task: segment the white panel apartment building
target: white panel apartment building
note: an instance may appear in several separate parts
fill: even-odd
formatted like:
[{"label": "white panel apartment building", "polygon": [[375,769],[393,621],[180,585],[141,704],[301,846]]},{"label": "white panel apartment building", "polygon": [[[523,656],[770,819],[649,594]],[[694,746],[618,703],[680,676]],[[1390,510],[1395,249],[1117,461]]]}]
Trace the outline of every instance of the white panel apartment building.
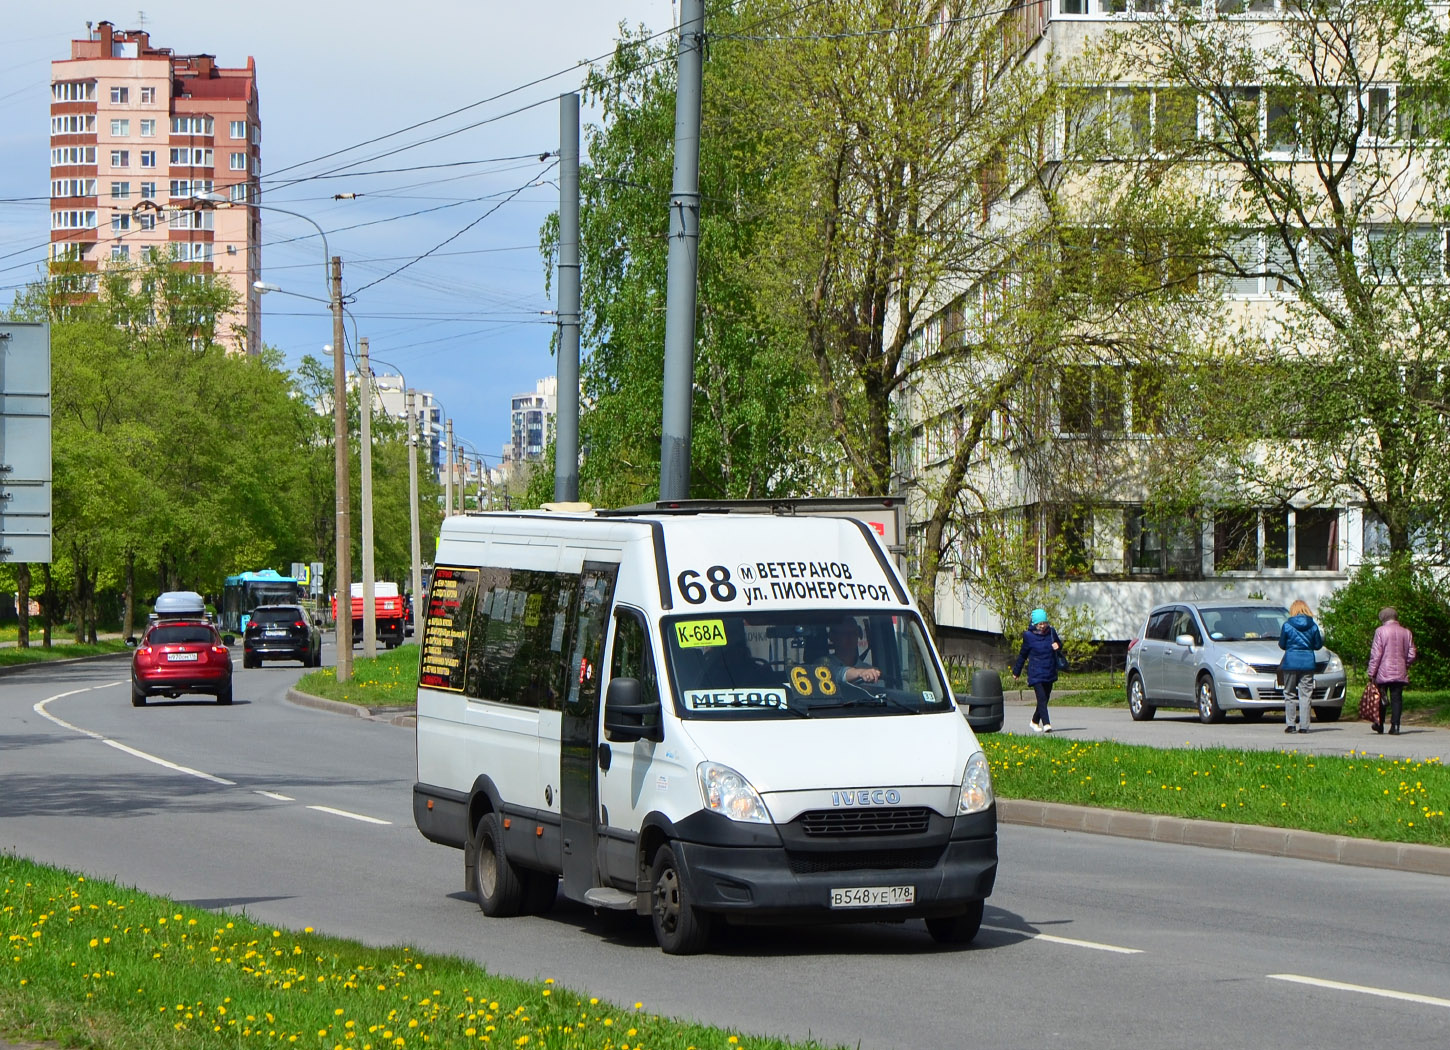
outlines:
[{"label": "white panel apartment building", "polygon": [[[1301,597],[1315,607],[1344,582],[1366,555],[1384,548],[1384,525],[1348,496],[1331,505],[1307,505],[1292,498],[1287,505],[1224,508],[1205,507],[1167,528],[1145,514],[1145,494],[1132,484],[1110,479],[1092,498],[1092,507],[1068,526],[1057,518],[1051,495],[1038,489],[1020,457],[1005,453],[978,469],[971,483],[990,495],[995,510],[1024,516],[1039,536],[1060,535],[1065,527],[1081,555],[1072,574],[1058,576],[1066,604],[1089,606],[1097,619],[1100,641],[1123,642],[1138,630],[1153,604],[1190,598],[1259,595],[1286,603]],[[1051,65],[1057,56],[1078,54],[1086,41],[1164,8],[1164,0],[1043,0],[1022,5],[1013,14],[1026,30],[1026,61]],[[1070,442],[1079,437],[1078,418],[1091,413],[1096,427],[1120,434],[1123,442],[1145,441],[1147,428],[1136,426],[1132,382],[1123,374],[1092,377],[1083,371],[1078,389],[1053,389],[1048,411],[1053,440]],[[916,425],[901,471],[908,478],[942,467],[954,449],[941,402],[918,390],[903,406]],[[1004,624],[948,565],[939,580],[936,614],[940,626],[983,638],[1003,633]],[[1102,119],[1158,119],[1157,88],[1150,82],[1123,79],[1103,87]],[[1287,292],[1268,277],[1231,280],[1225,309],[1248,315],[1281,309]],[[1264,39],[1272,39],[1276,0],[1207,0],[1202,16],[1258,20]],[[1007,211],[1024,206],[1010,185],[1000,197],[984,206],[983,226],[1004,222]],[[1240,86],[1258,98],[1267,148],[1274,148],[1274,95],[1253,85]],[[1371,110],[1393,104],[1394,85],[1367,89],[1364,102]],[[1247,239],[1245,251],[1268,252],[1272,268],[1274,246],[1267,237]],[[939,317],[924,328],[921,339],[940,339],[944,319]],[[921,500],[907,493],[913,523],[923,519]],[[1444,246],[1444,231],[1427,224],[1426,232]],[[1006,634],[1021,628],[1009,623]]]}]

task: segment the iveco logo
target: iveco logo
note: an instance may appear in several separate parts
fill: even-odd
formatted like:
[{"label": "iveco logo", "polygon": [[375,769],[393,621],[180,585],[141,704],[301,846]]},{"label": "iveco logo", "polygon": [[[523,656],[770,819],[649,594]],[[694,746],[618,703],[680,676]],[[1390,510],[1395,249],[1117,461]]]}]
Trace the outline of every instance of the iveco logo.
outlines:
[{"label": "iveco logo", "polygon": [[896,805],[901,803],[901,797],[899,791],[892,789],[859,789],[855,790],[837,790],[832,792],[832,806],[853,806]]}]

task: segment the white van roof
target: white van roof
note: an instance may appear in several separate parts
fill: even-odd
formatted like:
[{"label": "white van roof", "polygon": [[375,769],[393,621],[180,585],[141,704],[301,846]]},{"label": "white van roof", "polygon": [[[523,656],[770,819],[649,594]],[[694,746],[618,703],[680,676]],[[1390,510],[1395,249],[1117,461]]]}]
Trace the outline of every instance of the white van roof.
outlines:
[{"label": "white van roof", "polygon": [[195,591],[171,591],[160,594],[155,601],[154,612],[159,617],[199,617],[205,615],[205,603],[203,597]]}]

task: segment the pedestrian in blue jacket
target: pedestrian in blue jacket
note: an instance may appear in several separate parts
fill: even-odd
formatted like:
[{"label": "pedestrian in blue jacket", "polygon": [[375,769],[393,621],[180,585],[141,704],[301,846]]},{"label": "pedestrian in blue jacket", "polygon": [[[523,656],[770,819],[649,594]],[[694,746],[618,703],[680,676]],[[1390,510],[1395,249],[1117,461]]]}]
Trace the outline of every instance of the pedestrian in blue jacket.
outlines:
[{"label": "pedestrian in blue jacket", "polygon": [[1021,648],[1012,668],[1014,678],[1019,677],[1025,662],[1027,671],[1027,682],[1035,690],[1036,708],[1031,724],[1035,732],[1052,732],[1049,718],[1048,703],[1053,685],[1058,675],[1058,662],[1061,651],[1061,640],[1054,628],[1050,627],[1045,609],[1037,608],[1030,613],[1029,627],[1024,633]]},{"label": "pedestrian in blue jacket", "polygon": [[[1322,633],[1314,619],[1307,603],[1296,599],[1290,606],[1290,616],[1282,625],[1278,645],[1284,651],[1279,670],[1283,685],[1285,703],[1286,733],[1305,733],[1309,731],[1311,701],[1315,685],[1316,653],[1324,644]],[[1295,713],[1297,699],[1297,727]]]}]

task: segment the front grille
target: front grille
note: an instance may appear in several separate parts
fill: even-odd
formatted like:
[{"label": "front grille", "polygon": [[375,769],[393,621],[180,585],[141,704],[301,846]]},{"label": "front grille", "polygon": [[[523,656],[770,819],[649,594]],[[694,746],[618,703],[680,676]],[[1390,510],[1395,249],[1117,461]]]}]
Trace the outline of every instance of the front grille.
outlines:
[{"label": "front grille", "polygon": [[942,855],[943,846],[899,850],[870,850],[818,853],[786,850],[787,861],[791,873],[801,875],[852,871],[908,869],[924,870],[936,867]]},{"label": "front grille", "polygon": [[[1284,702],[1285,698],[1284,690],[1280,687],[1258,688],[1257,695],[1259,700],[1264,701]],[[1317,687],[1312,691],[1311,700],[1322,700],[1328,698],[1328,687]]]},{"label": "front grille", "polygon": [[864,809],[809,811],[801,815],[799,822],[805,834],[810,837],[839,837],[914,834],[925,832],[929,827],[930,810],[926,807],[900,807],[878,808],[873,807]]},{"label": "front grille", "polygon": [[[1272,664],[1251,664],[1251,669],[1257,673],[1270,674],[1279,674],[1280,668],[1276,662]],[[1328,665],[1326,661],[1322,663],[1316,663],[1314,673],[1319,674],[1325,673]]]}]

